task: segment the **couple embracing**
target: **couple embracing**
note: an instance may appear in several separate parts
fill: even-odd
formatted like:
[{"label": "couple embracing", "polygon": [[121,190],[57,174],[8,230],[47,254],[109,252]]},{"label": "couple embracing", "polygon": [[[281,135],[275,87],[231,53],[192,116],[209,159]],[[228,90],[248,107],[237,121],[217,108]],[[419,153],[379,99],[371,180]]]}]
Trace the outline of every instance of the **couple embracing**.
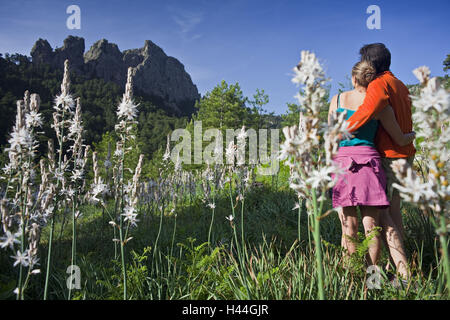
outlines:
[{"label": "couple embracing", "polygon": [[349,130],[353,135],[352,139],[341,140],[338,152],[334,160],[345,172],[339,177],[332,191],[333,207],[340,207],[339,214],[342,226],[342,246],[351,254],[356,251],[355,243],[348,238],[357,238],[358,222],[356,207],[360,207],[365,233],[369,234],[375,227],[381,227],[381,231],[373,238],[369,247],[369,265],[377,265],[380,255],[382,241],[388,247],[390,256],[396,267],[398,275],[405,280],[409,279],[409,272],[403,242],[403,227],[400,206],[400,194],[391,185],[397,182],[390,163],[400,158],[406,159],[411,165],[415,152],[413,141],[416,135],[412,131],[412,121],[411,102],[408,88],[390,72],[391,54],[383,43],[373,43],[360,48],[361,61],[355,64],[352,70],[352,78],[353,90],[340,93],[332,98],[329,111],[329,122],[333,113],[345,112]]}]

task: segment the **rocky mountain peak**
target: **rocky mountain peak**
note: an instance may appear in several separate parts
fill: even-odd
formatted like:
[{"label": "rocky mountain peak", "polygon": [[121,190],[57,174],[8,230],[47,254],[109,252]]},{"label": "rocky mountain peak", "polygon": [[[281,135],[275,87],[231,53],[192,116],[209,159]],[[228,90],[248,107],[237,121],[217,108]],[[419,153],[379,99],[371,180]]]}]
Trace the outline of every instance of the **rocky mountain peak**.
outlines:
[{"label": "rocky mountain peak", "polygon": [[43,39],[39,38],[36,42],[31,50],[31,55],[33,63],[38,64],[51,64],[53,57],[54,52],[48,41]]},{"label": "rocky mountain peak", "polygon": [[47,64],[54,68],[62,68],[65,59],[69,59],[71,64],[71,70],[84,75],[89,79],[94,78],[99,78],[116,83],[124,87],[128,67],[134,67],[134,88],[137,94],[144,95],[158,106],[179,114],[187,114],[192,112],[195,101],[200,98],[197,87],[193,83],[191,77],[186,71],[182,63],[175,58],[166,55],[161,48],[150,40],[145,40],[143,48],[130,49],[121,52],[116,44],[109,42],[105,39],[99,40],[92,45],[88,51],[84,54],[85,46],[84,38],[70,36],[64,40],[63,47],[53,50],[47,40],[40,39],[36,42],[31,51],[32,60],[33,64]]}]

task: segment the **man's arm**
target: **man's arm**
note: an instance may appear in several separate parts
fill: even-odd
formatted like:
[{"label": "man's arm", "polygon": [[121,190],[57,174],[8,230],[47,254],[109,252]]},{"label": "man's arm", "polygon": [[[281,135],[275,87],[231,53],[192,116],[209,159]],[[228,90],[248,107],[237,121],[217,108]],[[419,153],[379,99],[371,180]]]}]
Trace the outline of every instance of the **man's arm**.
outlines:
[{"label": "man's arm", "polygon": [[393,110],[391,106],[387,106],[377,115],[375,116],[381,123],[384,128],[390,136],[394,141],[394,142],[400,146],[404,146],[409,144],[414,141],[415,137],[415,133],[413,132],[408,133],[404,134],[401,129],[397,121]]},{"label": "man's arm", "polygon": [[389,101],[389,97],[385,88],[382,81],[376,79],[370,83],[367,89],[365,98],[363,103],[354,113],[347,121],[349,131],[353,132],[357,130],[366,123],[371,120],[374,115],[378,113],[382,110],[388,105]]}]

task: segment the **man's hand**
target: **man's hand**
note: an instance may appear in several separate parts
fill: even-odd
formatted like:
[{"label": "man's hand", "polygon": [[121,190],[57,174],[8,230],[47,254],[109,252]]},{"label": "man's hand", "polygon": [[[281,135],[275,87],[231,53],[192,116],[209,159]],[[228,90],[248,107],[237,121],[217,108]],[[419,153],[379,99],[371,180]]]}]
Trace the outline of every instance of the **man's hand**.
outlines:
[{"label": "man's hand", "polygon": [[405,134],[405,138],[406,142],[405,144],[409,144],[414,141],[416,137],[416,134],[413,130],[412,132]]}]

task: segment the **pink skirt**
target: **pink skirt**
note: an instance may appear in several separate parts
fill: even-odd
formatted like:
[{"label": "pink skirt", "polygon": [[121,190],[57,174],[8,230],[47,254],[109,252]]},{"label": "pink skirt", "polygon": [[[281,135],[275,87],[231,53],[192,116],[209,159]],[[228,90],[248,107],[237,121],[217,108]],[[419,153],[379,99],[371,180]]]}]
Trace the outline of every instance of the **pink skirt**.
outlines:
[{"label": "pink skirt", "polygon": [[338,180],[332,191],[332,201],[333,207],[364,206],[376,206],[384,208],[390,205],[386,193],[386,177],[382,167],[381,158],[379,153],[375,148],[367,146],[350,146],[348,147],[340,147],[337,154],[333,160],[342,168],[346,171],[338,177]]}]

